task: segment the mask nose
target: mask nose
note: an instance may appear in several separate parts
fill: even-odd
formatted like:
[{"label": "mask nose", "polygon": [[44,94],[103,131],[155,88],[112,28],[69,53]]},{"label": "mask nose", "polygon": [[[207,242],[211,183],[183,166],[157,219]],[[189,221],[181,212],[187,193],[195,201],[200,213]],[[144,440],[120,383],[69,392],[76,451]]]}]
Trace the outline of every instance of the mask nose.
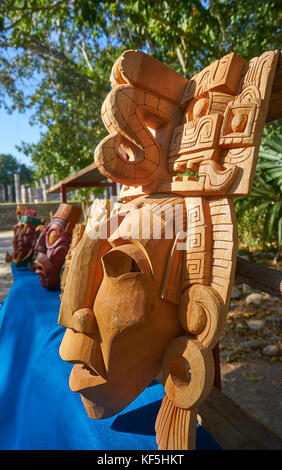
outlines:
[{"label": "mask nose", "polygon": [[[79,363],[84,365],[106,380],[107,378],[107,374],[99,341],[81,332],[68,328],[66,331],[60,346],[59,353],[61,358],[66,361],[74,364]],[[80,322],[75,317],[74,323],[78,322],[78,326],[85,321],[85,317],[82,316],[82,321]]]},{"label": "mask nose", "polygon": [[95,316],[92,310],[88,308],[83,308],[78,310],[73,314],[72,319],[72,328],[76,331],[82,333],[88,334],[99,342],[99,339],[98,330]]},{"label": "mask nose", "polygon": [[[59,314],[58,323],[66,328],[70,328],[76,332],[83,333],[100,342],[101,340],[95,316],[93,310],[89,308],[85,307],[83,308],[79,308],[72,313],[70,308],[61,308]],[[66,307],[69,307],[67,303],[66,301]]]}]

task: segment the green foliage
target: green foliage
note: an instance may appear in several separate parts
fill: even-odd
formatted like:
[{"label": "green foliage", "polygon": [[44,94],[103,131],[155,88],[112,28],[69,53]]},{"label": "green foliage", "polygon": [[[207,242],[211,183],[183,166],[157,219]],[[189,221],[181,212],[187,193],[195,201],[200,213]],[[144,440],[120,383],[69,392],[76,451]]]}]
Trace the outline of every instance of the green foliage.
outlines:
[{"label": "green foliage", "polygon": [[10,154],[0,154],[0,183],[6,185],[14,185],[14,173],[20,173],[20,179],[22,184],[31,183],[33,178],[33,170],[29,168],[24,164],[22,164],[14,157]]},{"label": "green foliage", "polygon": [[246,244],[245,235],[246,231],[249,231],[250,240],[249,241],[250,245],[259,245],[266,249],[273,249],[280,250],[282,246],[282,131],[282,122],[274,124],[265,130],[262,144],[260,149],[257,170],[251,194],[243,198],[238,198],[236,205],[236,211],[240,226],[241,236]]},{"label": "green foliage", "polygon": [[12,184],[13,182],[13,174],[17,172],[18,170],[18,163],[16,159],[10,154],[0,154],[0,183],[3,184]]},{"label": "green foliage", "polygon": [[116,2],[113,10],[121,19],[125,19],[131,34],[131,38],[142,40],[146,49],[153,55],[178,71],[190,77],[193,73],[229,52],[234,51],[247,59],[259,55],[268,49],[274,49],[281,46],[281,3],[277,0],[247,0],[212,0],[208,1],[188,0],[163,0],[159,1],[149,0],[136,0],[131,2]]},{"label": "green foliage", "polygon": [[247,59],[281,46],[281,9],[279,0],[173,0],[98,1],[94,0],[0,0],[0,106],[4,106],[9,112],[20,111],[30,108],[34,111],[31,123],[42,125],[42,136],[37,144],[22,143],[20,150],[32,159],[36,167],[36,176],[40,177],[51,173],[61,179],[91,163],[96,145],[107,133],[101,120],[100,111],[102,103],[110,88],[109,77],[111,68],[117,57],[126,49],[142,49],[188,77],[214,60],[233,50]]},{"label": "green foliage", "polygon": [[[66,1],[48,2],[37,1],[25,2],[19,0],[12,2],[7,0],[1,3],[0,10],[4,18],[4,27],[0,33],[1,54],[0,59],[0,80],[2,84],[2,96],[0,86],[0,102],[11,112],[16,108],[20,111],[30,107],[35,111],[31,123],[42,125],[44,130],[38,144],[22,144],[19,149],[26,155],[31,157],[37,169],[37,176],[41,177],[51,172],[60,179],[92,163],[95,146],[107,133],[101,120],[100,111],[103,100],[109,90],[109,76],[112,64],[121,51],[118,47],[109,45],[110,41],[99,47],[103,33],[100,27],[106,28],[103,14],[106,7],[100,2],[76,1],[72,3]],[[8,94],[11,101],[10,107],[5,99]],[[89,9],[95,10],[95,15],[89,15]],[[83,17],[87,12],[88,18],[86,22]]]},{"label": "green foliage", "polygon": [[32,183],[34,179],[34,169],[26,166],[25,164],[21,163],[19,163],[18,170],[20,177],[21,184],[32,184]]}]

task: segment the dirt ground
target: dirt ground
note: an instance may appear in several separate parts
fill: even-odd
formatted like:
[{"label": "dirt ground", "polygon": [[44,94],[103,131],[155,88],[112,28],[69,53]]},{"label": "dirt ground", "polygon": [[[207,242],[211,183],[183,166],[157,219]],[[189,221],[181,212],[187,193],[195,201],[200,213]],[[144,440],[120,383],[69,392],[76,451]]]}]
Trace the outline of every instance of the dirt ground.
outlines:
[{"label": "dirt ground", "polygon": [[0,304],[3,303],[9,290],[11,285],[13,282],[13,277],[11,271],[10,263],[5,263],[5,257],[7,250],[11,255],[12,251],[12,242],[13,234],[12,230],[7,232],[0,232]]},{"label": "dirt ground", "polygon": [[242,293],[239,298],[231,301],[230,308],[224,334],[220,344],[220,354],[223,392],[279,435],[282,436],[282,300],[262,294],[260,302],[247,304],[247,300],[251,293],[246,294]]},{"label": "dirt ground", "polygon": [[[258,292],[253,300],[251,296],[255,293],[246,286],[235,285],[223,338],[220,343],[220,349],[222,388],[224,393],[282,437],[282,305],[282,300]],[[13,281],[10,265],[5,262],[6,251],[12,249],[12,232],[0,232],[0,303],[3,302]]]}]

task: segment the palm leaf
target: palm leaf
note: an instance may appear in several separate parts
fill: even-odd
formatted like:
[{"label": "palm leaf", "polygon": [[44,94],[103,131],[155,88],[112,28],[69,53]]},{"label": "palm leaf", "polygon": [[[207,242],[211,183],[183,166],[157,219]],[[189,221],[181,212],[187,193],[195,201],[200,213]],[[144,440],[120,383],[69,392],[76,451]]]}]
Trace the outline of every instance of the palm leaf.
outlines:
[{"label": "palm leaf", "polygon": [[280,216],[278,223],[278,244],[280,248],[282,245],[282,216]]},{"label": "palm leaf", "polygon": [[251,231],[257,230],[258,237],[262,238],[266,246],[274,242],[278,247],[282,245],[282,131],[282,122],[279,122],[277,126],[270,132],[266,130],[259,153],[259,157],[252,192],[248,196],[237,199],[235,204],[238,222],[243,221],[246,213],[251,215],[246,218],[258,226]]},{"label": "palm leaf", "polygon": [[267,232],[270,238],[273,236],[274,228],[275,224],[277,224],[278,226],[279,214],[281,212],[282,204],[281,206],[281,201],[277,201],[272,207],[270,210],[269,221],[267,229]]}]

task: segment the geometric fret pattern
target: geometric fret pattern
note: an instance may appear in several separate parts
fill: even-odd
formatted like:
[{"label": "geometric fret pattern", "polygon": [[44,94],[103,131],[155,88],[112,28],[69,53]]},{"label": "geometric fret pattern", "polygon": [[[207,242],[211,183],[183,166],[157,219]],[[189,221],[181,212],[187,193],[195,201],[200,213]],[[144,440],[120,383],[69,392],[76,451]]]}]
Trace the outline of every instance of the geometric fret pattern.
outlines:
[{"label": "geometric fret pattern", "polygon": [[212,232],[212,243],[211,278],[211,285],[220,295],[227,307],[228,307],[232,285],[233,283],[236,264],[233,260],[236,260],[237,243],[236,224],[236,218],[233,201],[228,198],[222,198],[209,201]]},{"label": "geometric fret pattern", "polygon": [[196,283],[208,285],[210,281],[211,248],[212,239],[211,236],[211,225],[208,201],[204,198],[197,197],[193,198],[185,198],[187,222],[187,226],[186,249],[184,265],[184,288]]}]

